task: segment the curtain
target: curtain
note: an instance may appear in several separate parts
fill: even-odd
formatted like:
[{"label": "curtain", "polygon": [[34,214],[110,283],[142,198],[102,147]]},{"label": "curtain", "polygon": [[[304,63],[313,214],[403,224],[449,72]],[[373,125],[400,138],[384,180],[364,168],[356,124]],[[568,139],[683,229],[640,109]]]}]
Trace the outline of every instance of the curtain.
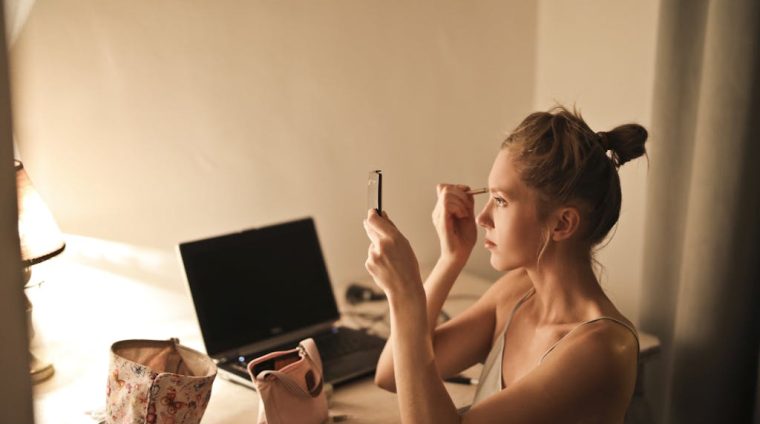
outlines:
[{"label": "curtain", "polygon": [[36,0],[4,0],[3,2],[5,15],[5,26],[7,47],[11,47],[21,31]]},{"label": "curtain", "polygon": [[3,49],[0,53],[0,347],[0,373],[2,380],[0,387],[0,423],[33,423],[33,407],[31,382],[29,376],[27,329],[25,319],[25,306],[22,287],[21,263],[17,223],[18,219],[15,170],[12,165],[11,108],[8,74],[9,69],[5,46],[5,23],[2,10],[0,10],[0,45]]},{"label": "curtain", "polygon": [[756,409],[760,331],[760,147],[760,2],[753,0],[708,1],[704,0],[662,0],[660,13],[650,151],[644,262],[640,318],[640,328],[661,338],[661,356],[648,365],[644,389],[659,423],[739,423],[758,422]]}]

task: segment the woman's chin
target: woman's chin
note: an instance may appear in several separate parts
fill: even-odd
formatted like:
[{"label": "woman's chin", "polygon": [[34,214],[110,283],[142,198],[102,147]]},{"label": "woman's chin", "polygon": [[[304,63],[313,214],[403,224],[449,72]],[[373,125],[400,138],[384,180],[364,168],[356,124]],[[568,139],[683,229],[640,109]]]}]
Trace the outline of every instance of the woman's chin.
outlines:
[{"label": "woman's chin", "polygon": [[501,272],[505,271],[509,268],[508,264],[492,252],[490,258],[490,266],[497,271]]},{"label": "woman's chin", "polygon": [[523,265],[522,263],[508,260],[492,251],[490,258],[490,264],[495,271],[502,272],[506,272],[522,267]]}]

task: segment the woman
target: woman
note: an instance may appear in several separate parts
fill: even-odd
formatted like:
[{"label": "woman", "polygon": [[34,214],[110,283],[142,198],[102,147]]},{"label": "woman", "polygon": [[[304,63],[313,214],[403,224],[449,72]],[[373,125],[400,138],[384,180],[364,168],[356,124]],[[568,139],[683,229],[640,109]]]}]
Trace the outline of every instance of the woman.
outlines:
[{"label": "woman", "polygon": [[[638,124],[622,125],[606,133],[592,131],[579,114],[558,106],[550,111],[530,114],[503,143],[488,177],[490,197],[481,213],[475,218],[473,198],[467,186],[440,184],[433,219],[440,241],[441,255],[423,285],[413,249],[385,213],[382,217],[370,210],[364,224],[371,243],[365,266],[388,297],[391,314],[391,335],[377,365],[376,384],[397,393],[403,423],[471,423],[502,422],[517,423],[622,422],[635,385],[638,353],[638,335],[630,322],[619,312],[600,287],[592,267],[594,250],[618,220],[622,198],[617,168],[624,163],[645,153],[646,130]],[[485,229],[485,248],[491,252],[490,265],[505,274],[467,311],[436,328],[436,319],[450,290],[469,257],[476,240],[476,223]],[[485,362],[473,406],[460,416],[445,388],[442,380],[479,362]]]}]

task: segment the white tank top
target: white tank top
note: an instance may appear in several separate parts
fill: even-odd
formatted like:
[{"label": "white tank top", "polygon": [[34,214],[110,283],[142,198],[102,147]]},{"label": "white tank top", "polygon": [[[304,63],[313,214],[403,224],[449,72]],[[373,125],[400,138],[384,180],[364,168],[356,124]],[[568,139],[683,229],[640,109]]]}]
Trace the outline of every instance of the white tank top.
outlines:
[{"label": "white tank top", "polygon": [[[502,371],[503,355],[506,333],[517,310],[535,291],[534,287],[519,300],[513,309],[503,331],[494,343],[487,357],[481,372],[477,389],[472,405],[474,405],[486,398],[502,390],[503,386]],[[569,334],[581,326],[605,319],[612,321],[624,326],[632,332],[636,339],[637,343],[637,351],[639,341],[637,331],[626,323],[618,319],[607,316],[603,316],[587,321],[581,323],[572,329],[550,347],[546,351],[539,360],[540,365],[546,356]]]}]

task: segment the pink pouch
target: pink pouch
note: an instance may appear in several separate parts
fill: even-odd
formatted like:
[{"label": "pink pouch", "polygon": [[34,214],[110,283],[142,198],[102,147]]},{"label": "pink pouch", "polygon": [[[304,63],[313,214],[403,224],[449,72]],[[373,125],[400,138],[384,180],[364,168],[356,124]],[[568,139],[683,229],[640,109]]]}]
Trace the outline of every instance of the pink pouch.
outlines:
[{"label": "pink pouch", "polygon": [[216,364],[206,355],[180,345],[178,339],[162,340],[126,340],[114,343],[111,347],[111,356],[107,388],[106,423],[111,424],[123,423],[168,424],[199,424],[210,398],[212,385],[217,372]]},{"label": "pink pouch", "polygon": [[298,347],[290,350],[273,352],[253,360],[246,366],[259,395],[259,405],[258,424],[318,424],[328,421],[328,406],[323,384],[323,376],[321,359],[314,340],[310,338],[301,341]]}]

